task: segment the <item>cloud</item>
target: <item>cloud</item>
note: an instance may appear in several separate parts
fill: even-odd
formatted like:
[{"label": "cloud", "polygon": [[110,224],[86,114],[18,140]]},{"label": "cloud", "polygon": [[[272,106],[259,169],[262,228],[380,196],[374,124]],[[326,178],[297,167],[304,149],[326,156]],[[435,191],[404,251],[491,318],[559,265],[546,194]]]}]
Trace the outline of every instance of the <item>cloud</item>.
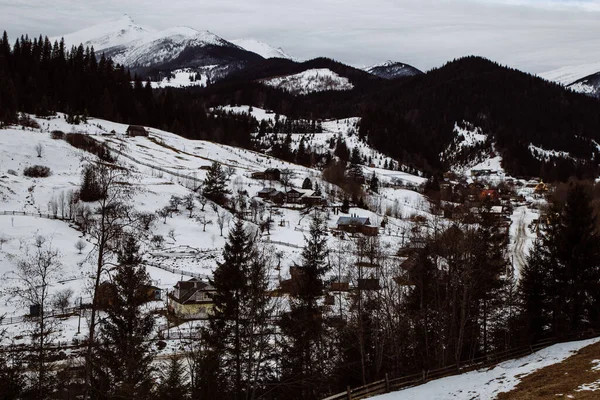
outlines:
[{"label": "cloud", "polygon": [[0,0],[0,22],[12,38],[23,33],[34,35],[41,33],[49,36],[65,34],[127,13],[140,24],[159,29],[180,25],[209,30],[227,39],[255,38],[285,49],[288,53],[301,58],[328,56],[353,65],[366,65],[390,59],[406,62],[422,69],[436,67],[453,58],[471,54],[481,55],[530,72],[539,72],[567,65],[600,62],[600,1],[477,0],[255,0],[250,2],[238,0],[173,0],[169,2],[162,0],[129,1],[115,0],[56,1],[28,0]]}]

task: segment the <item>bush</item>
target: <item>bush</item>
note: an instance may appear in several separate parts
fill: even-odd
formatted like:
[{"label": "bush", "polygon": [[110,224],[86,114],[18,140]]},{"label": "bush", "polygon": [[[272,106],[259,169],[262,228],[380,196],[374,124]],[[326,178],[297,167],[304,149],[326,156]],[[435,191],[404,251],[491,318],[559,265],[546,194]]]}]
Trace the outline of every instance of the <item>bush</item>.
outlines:
[{"label": "bush", "polygon": [[21,114],[18,120],[18,124],[24,127],[33,128],[40,128],[40,125],[33,119],[30,116],[26,114]]},{"label": "bush", "polygon": [[51,171],[49,167],[38,165],[28,167],[24,169],[23,175],[28,177],[39,178],[47,177],[51,175]]},{"label": "bush", "polygon": [[65,138],[65,133],[59,130],[53,130],[51,133],[51,138],[57,140],[61,140]]},{"label": "bush", "polygon": [[9,169],[7,172],[9,175],[18,176],[18,174],[15,170]]},{"label": "bush", "polygon": [[106,145],[99,143],[93,139],[86,135],[78,133],[70,133],[65,136],[65,140],[72,146],[77,148],[88,152],[93,154],[97,156],[102,160],[106,162],[114,162],[114,159]]}]

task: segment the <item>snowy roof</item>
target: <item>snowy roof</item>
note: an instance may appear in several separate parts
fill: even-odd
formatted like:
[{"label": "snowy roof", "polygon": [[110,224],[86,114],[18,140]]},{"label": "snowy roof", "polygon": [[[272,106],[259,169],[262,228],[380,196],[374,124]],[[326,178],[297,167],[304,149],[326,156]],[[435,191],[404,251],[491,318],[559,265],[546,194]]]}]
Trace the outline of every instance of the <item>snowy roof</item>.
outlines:
[{"label": "snowy roof", "polygon": [[339,217],[338,222],[337,220],[337,225],[370,225],[370,221],[368,217],[357,217],[353,216],[351,217]]}]

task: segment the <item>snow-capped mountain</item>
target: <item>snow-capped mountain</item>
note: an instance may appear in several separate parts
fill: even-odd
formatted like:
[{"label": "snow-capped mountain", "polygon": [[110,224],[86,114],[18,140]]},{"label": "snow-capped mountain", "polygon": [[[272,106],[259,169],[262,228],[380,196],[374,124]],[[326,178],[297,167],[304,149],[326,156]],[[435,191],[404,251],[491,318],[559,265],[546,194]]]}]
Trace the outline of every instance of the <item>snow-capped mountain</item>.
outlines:
[{"label": "snow-capped mountain", "polygon": [[266,85],[284,90],[296,95],[303,95],[316,92],[329,91],[339,91],[350,90],[354,87],[348,78],[340,76],[331,70],[324,68],[312,69],[306,70],[301,73],[266,79],[260,81]]},{"label": "snow-capped mountain", "polygon": [[574,82],[568,86],[571,90],[581,93],[586,94],[591,96],[600,97],[600,71],[578,80]]},{"label": "snow-capped mountain", "polygon": [[286,59],[295,60],[295,58],[286,53],[282,48],[276,48],[262,41],[257,40],[253,39],[238,39],[230,41],[234,44],[246,50],[257,54],[261,56],[266,59],[271,58],[281,58]]},{"label": "snow-capped mountain", "polygon": [[600,62],[588,64],[567,66],[538,74],[538,76],[544,79],[558,83],[562,85],[567,86],[581,79],[600,71]]},{"label": "snow-capped mountain", "polygon": [[86,46],[93,46],[97,55],[104,54],[115,62],[129,67],[133,72],[154,77],[159,80],[177,70],[195,69],[198,74],[206,74],[207,70],[218,71],[218,75],[210,77],[215,80],[252,62],[262,60],[262,56],[246,50],[208,31],[200,31],[187,27],[174,27],[159,31],[139,26],[128,15],[117,20],[99,24],[64,36],[67,46],[82,44]]},{"label": "snow-capped mountain", "polygon": [[600,96],[600,63],[591,63],[593,64],[588,64],[573,66],[569,66],[546,72],[537,75],[547,80],[553,81],[566,87],[576,92],[594,96]]},{"label": "snow-capped mountain", "polygon": [[[141,39],[148,35],[156,32],[155,30],[141,26],[135,23],[130,16],[125,15],[119,19],[88,27],[76,32],[68,34],[63,36],[65,43],[67,47],[76,46],[82,43],[84,47],[90,46],[94,48],[97,52],[114,47],[123,46],[134,41]],[[50,41],[60,40],[62,37],[53,37]]]},{"label": "snow-capped mountain", "polygon": [[394,79],[396,78],[413,76],[422,74],[423,72],[407,64],[402,63],[393,61],[386,61],[386,62],[364,68],[365,71],[370,73],[376,76],[386,79]]},{"label": "snow-capped mountain", "polygon": [[212,47],[221,48],[227,48],[235,50],[242,50],[231,43],[208,31],[199,31],[186,27],[175,27],[164,30],[147,34],[142,38],[131,42],[122,47],[107,49],[107,53],[112,57],[115,62],[132,67],[150,67],[176,60],[185,52],[187,52],[187,62],[192,66],[196,66],[212,64],[219,64],[218,60],[212,60],[208,63],[202,62],[198,65],[193,65],[193,63],[205,58],[200,49]]}]

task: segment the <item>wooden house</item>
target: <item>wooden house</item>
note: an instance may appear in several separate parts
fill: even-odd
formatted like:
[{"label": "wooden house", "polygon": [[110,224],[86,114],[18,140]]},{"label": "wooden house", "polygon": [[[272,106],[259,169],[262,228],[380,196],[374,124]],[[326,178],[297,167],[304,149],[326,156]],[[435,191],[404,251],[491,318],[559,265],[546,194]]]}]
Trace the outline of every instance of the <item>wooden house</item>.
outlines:
[{"label": "wooden house", "polygon": [[147,130],[142,126],[135,125],[131,125],[127,128],[126,132],[127,136],[133,137],[142,136],[147,137],[149,134]]},{"label": "wooden house", "polygon": [[276,192],[278,191],[274,188],[264,188],[257,192],[257,197],[259,197],[265,199],[269,198],[272,193]]},{"label": "wooden house", "polygon": [[378,235],[379,231],[378,227],[372,226],[369,217],[359,217],[354,215],[349,217],[340,217],[337,222],[337,226],[338,230],[344,231],[350,233],[361,233],[366,236],[374,236]]},{"label": "wooden house", "polygon": [[185,281],[179,281],[175,286],[173,291],[169,296],[169,310],[182,319],[205,319],[212,313],[213,305],[213,301],[212,297],[216,293],[216,289],[208,283],[196,278]]},{"label": "wooden house", "polygon": [[276,181],[280,180],[281,176],[281,172],[279,169],[275,168],[268,168],[267,170],[252,173],[251,176],[254,179],[267,180]]}]

